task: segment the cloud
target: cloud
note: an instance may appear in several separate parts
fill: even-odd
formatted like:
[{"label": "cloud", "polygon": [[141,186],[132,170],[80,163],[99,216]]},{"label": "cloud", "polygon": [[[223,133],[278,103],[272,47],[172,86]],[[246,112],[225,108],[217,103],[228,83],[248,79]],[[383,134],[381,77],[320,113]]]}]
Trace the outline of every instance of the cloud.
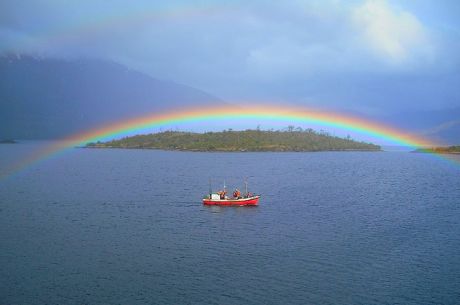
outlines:
[{"label": "cloud", "polygon": [[399,64],[407,61],[417,54],[424,53],[426,56],[430,51],[431,47],[428,37],[427,31],[417,17],[407,11],[393,8],[384,0],[367,0],[361,5],[354,9],[352,15],[352,20],[359,29],[360,33],[371,49],[379,56],[383,59],[391,63]]},{"label": "cloud", "polygon": [[[0,3],[0,51],[10,50],[54,57],[68,57],[91,56],[114,60],[158,78],[169,79],[202,89],[227,100],[282,100],[298,103],[319,103],[326,106],[380,111],[392,107],[431,107],[458,104],[459,54],[459,21],[457,10],[449,9],[451,16],[446,30],[443,10],[434,17],[429,9],[421,10],[418,3],[399,1],[367,0],[341,1],[336,0],[254,1],[158,1],[138,0],[135,5],[131,1],[117,0],[108,4],[104,1],[67,1],[62,4],[53,0],[24,1],[25,5],[18,5],[16,1],[6,0]],[[431,6],[444,9],[444,5],[431,2]],[[440,92],[449,97],[440,100]]]}]

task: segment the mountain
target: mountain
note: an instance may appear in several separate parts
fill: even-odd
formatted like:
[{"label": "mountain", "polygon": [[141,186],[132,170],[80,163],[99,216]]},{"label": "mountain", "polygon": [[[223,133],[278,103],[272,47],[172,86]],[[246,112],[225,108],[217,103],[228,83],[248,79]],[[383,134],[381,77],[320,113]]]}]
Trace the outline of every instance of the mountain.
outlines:
[{"label": "mountain", "polygon": [[427,111],[417,111],[396,113],[385,116],[380,120],[390,125],[399,127],[400,129],[409,131],[417,135],[448,145],[458,145],[460,142],[460,107],[450,109]]},{"label": "mountain", "polygon": [[114,62],[92,59],[64,60],[60,59],[45,59],[28,56],[0,55],[0,138],[31,139],[47,139],[58,138],[110,122],[168,109],[176,109],[200,105],[204,106],[223,104],[218,98],[197,89],[169,81],[159,80]]},{"label": "mountain", "polygon": [[432,110],[423,110],[419,109],[400,111],[390,111],[385,113],[371,114],[358,111],[351,111],[347,109],[340,109],[339,113],[365,119],[366,120],[394,128],[402,132],[423,138],[443,146],[459,145],[460,141],[460,107],[452,107],[452,108]]}]

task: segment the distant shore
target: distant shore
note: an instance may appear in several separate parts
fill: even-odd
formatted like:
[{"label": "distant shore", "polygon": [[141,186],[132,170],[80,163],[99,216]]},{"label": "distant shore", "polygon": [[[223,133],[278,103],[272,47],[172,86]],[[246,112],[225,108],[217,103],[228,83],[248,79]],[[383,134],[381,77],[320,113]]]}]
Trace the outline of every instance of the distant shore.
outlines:
[{"label": "distant shore", "polygon": [[88,143],[84,148],[115,148],[138,149],[154,149],[174,151],[217,152],[308,152],[331,151],[381,151],[381,147],[375,144],[355,141],[349,137],[343,138],[332,136],[325,132],[319,132],[309,129],[305,130],[299,129],[291,128],[281,131],[246,130],[242,131],[225,130],[221,132],[213,132],[199,133],[175,131],[167,131],[153,134],[132,136],[121,139],[104,142]]},{"label": "distant shore", "polygon": [[419,148],[413,151],[413,152],[418,153],[427,153],[446,154],[460,154],[460,145],[455,145],[457,146],[439,147],[423,148]]},{"label": "distant shore", "polygon": [[305,152],[365,152],[383,152],[383,150],[359,149],[354,149],[318,150],[204,150],[192,149],[166,148],[144,147],[131,147],[109,146],[94,146],[80,146],[75,148],[92,149],[125,149],[134,150],[138,149],[143,150],[154,150],[167,151],[190,152],[210,152],[223,153],[227,152],[238,153],[264,152],[300,152],[298,153]]},{"label": "distant shore", "polygon": [[17,144],[18,142],[12,139],[2,139],[1,141],[0,139],[0,144]]}]

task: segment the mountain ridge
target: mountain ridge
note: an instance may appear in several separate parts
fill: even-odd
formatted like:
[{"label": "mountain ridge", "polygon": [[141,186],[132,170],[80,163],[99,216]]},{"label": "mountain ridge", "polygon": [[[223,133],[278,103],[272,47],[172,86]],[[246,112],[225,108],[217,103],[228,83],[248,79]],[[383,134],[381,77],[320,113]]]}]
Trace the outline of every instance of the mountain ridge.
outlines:
[{"label": "mountain ridge", "polygon": [[123,119],[127,119],[151,113],[194,106],[225,105],[221,99],[198,89],[171,81],[157,79],[138,71],[130,69],[118,63],[97,59],[55,59],[18,55],[2,55],[0,61],[0,138],[31,139],[52,139],[64,137],[70,134]]}]

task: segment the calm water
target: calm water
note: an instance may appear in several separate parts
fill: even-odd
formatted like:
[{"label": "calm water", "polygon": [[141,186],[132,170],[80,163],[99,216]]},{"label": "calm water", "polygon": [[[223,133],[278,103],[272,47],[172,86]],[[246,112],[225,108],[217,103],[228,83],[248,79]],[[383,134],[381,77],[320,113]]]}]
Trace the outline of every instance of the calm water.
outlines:
[{"label": "calm water", "polygon": [[[371,153],[193,153],[139,150],[75,150],[32,167],[14,176],[0,182],[0,304],[458,304],[460,299],[460,168],[426,155],[400,152]],[[251,190],[262,195],[260,207],[203,207],[200,201],[208,189],[208,178],[213,177],[216,189],[225,178],[228,186],[241,186],[244,176],[249,177]],[[0,145],[0,169],[38,144]]]}]

